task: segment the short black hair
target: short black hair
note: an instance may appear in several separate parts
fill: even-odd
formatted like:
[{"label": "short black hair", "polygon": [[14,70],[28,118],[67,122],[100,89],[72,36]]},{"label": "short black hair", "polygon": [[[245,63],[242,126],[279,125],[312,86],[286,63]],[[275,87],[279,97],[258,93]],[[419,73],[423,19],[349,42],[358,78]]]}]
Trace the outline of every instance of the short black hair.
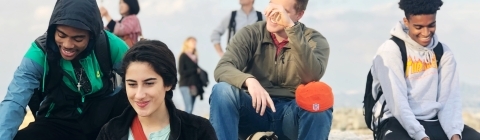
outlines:
[{"label": "short black hair", "polygon": [[133,14],[136,15],[138,14],[140,10],[140,6],[139,5],[138,0],[122,0],[128,5],[129,9],[129,14]]},{"label": "short black hair", "polygon": [[173,90],[175,89],[177,81],[177,73],[175,57],[173,53],[166,44],[160,41],[156,40],[143,40],[136,43],[128,50],[123,59],[122,64],[121,70],[124,71],[120,74],[124,82],[125,78],[126,71],[129,65],[133,62],[145,62],[151,65],[155,72],[163,78],[164,86],[171,86],[171,90],[167,91],[165,99],[171,99],[173,96]]},{"label": "short black hair", "polygon": [[412,15],[434,14],[438,13],[437,12],[443,4],[442,0],[400,0],[399,4],[399,8],[403,10],[407,19]]}]

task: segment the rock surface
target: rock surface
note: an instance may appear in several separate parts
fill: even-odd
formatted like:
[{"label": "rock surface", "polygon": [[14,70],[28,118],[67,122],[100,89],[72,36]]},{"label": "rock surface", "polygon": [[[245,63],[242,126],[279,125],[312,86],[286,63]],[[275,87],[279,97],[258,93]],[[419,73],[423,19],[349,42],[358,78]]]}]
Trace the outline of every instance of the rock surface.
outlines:
[{"label": "rock surface", "polygon": [[[335,108],[333,114],[333,119],[332,128],[331,132],[329,136],[329,140],[373,140],[372,136],[372,132],[368,129],[365,123],[363,116],[363,110],[356,108]],[[464,110],[463,117],[465,124],[473,128],[478,131],[480,131],[480,112],[465,112]],[[22,125],[21,124],[20,129],[26,127],[30,122],[34,121],[33,117],[30,111],[27,111],[27,115],[26,115]]]}]

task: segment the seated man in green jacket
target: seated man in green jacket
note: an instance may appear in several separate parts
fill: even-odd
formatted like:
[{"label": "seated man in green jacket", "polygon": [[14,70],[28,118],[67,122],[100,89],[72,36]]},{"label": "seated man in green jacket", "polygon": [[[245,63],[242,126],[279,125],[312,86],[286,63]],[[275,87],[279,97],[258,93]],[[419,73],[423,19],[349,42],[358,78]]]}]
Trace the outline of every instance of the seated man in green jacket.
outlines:
[{"label": "seated man in green jacket", "polygon": [[[303,15],[309,0],[271,0],[269,5],[265,11],[266,21],[254,23],[242,29],[230,40],[226,52],[219,62],[214,73],[215,78],[218,83],[213,87],[210,99],[210,120],[217,134],[218,139],[226,140],[245,139],[249,135],[259,131],[273,131],[282,139],[294,139],[323,140],[328,139],[332,120],[332,109],[315,112],[307,111],[298,105],[295,98],[295,90],[299,85],[320,80],[325,72],[329,55],[329,46],[325,38],[317,31],[307,27],[298,21]],[[266,109],[268,106],[272,110]]]}]

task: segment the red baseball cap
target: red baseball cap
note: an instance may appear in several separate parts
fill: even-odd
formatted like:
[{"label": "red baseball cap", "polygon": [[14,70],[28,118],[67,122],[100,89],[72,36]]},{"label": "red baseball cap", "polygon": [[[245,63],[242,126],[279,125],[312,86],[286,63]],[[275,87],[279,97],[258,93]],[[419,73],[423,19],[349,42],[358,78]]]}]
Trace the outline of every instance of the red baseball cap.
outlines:
[{"label": "red baseball cap", "polygon": [[296,101],[299,107],[305,110],[312,112],[322,112],[332,107],[334,103],[334,97],[332,92],[332,88],[325,83],[323,82],[315,81],[317,82],[312,82],[305,84],[307,85],[302,84],[298,86],[295,92],[295,95]]}]

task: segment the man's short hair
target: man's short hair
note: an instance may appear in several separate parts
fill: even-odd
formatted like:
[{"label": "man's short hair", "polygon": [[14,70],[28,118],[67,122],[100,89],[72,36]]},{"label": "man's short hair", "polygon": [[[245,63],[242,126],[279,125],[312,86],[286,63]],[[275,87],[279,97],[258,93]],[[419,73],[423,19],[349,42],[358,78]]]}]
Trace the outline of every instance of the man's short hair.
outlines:
[{"label": "man's short hair", "polygon": [[434,14],[438,11],[443,4],[442,0],[400,0],[399,4],[399,8],[403,10],[407,19],[412,15]]},{"label": "man's short hair", "polygon": [[308,0],[296,0],[296,4],[294,6],[294,10],[295,8],[296,12],[298,12],[306,10],[307,4],[308,4]]}]

